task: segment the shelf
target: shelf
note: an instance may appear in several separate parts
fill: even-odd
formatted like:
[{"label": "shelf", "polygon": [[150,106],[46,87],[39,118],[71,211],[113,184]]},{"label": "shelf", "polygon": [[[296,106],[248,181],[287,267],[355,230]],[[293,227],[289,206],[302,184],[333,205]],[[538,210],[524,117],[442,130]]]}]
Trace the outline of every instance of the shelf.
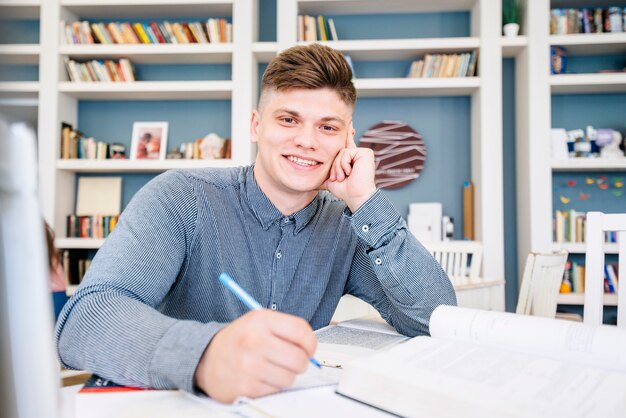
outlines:
[{"label": "shelf", "polygon": [[527,36],[523,35],[522,36],[510,37],[501,37],[502,53],[503,57],[513,57],[517,56],[520,52],[526,48],[528,44],[528,40]]},{"label": "shelf", "polygon": [[552,162],[551,167],[553,171],[626,171],[626,158],[621,159],[595,158],[573,158],[569,160],[555,161]]},{"label": "shelf", "polygon": [[8,100],[37,99],[39,90],[39,82],[34,82],[29,81],[25,82],[0,82],[0,100]]},{"label": "shelf", "polygon": [[626,54],[626,33],[593,33],[589,34],[550,35],[550,44],[554,46],[561,46],[565,48],[568,55],[598,55],[621,54]]},{"label": "shelf", "polygon": [[277,42],[256,42],[252,44],[252,51],[257,61],[263,63],[267,63],[273,59],[277,55],[279,50]]},{"label": "shelf", "polygon": [[353,0],[299,0],[299,14],[326,15],[351,14],[376,14],[434,12],[470,11],[476,3],[476,0],[452,0],[430,1],[413,1],[391,0],[384,1],[374,0],[362,0],[357,2]]},{"label": "shelf", "polygon": [[354,84],[357,90],[359,97],[400,97],[423,96],[464,96],[471,95],[480,88],[480,77],[466,77],[464,78],[411,78],[355,79]]},{"label": "shelf", "polygon": [[122,18],[126,19],[137,18],[182,18],[197,17],[198,19],[206,17],[231,16],[233,0],[133,0],[131,5],[127,0],[61,0],[61,6],[80,17],[97,18]]},{"label": "shelf", "polygon": [[[568,251],[568,253],[575,254],[586,254],[586,243],[572,243],[566,242],[562,243],[554,242],[552,245],[552,250],[556,252],[564,249]],[[618,243],[604,243],[604,250],[605,254],[618,254]]]},{"label": "shelf", "polygon": [[[455,37],[453,38],[399,39],[335,41],[331,41],[319,42],[351,56],[353,61],[377,61],[400,60],[415,60],[418,56],[430,53],[463,53],[480,48],[480,39],[476,37]],[[305,45],[313,42],[299,42],[298,44]]]},{"label": "shelf", "polygon": [[59,91],[81,100],[192,100],[215,99],[230,99],[232,91],[232,81],[138,81],[131,82],[59,82]]},{"label": "shelf", "polygon": [[76,60],[109,59],[129,58],[134,63],[184,63],[188,64],[205,63],[232,63],[233,44],[229,43],[218,43],[214,44],[149,44],[145,45],[131,44],[120,44],[108,45],[100,44],[78,45],[61,45],[60,54]]},{"label": "shelf", "polygon": [[0,15],[2,19],[31,20],[39,19],[40,13],[40,0],[2,0],[0,3]]},{"label": "shelf", "polygon": [[105,239],[76,238],[75,238],[56,238],[54,243],[56,248],[61,249],[99,249],[103,243],[104,243]]},{"label": "shelf", "polygon": [[553,94],[597,93],[619,93],[626,92],[626,73],[599,73],[595,74],[574,74],[554,75],[550,76],[551,90]]},{"label": "shelf", "polygon": [[36,44],[4,44],[0,46],[0,60],[3,64],[20,65],[35,65],[39,63],[40,45]]},{"label": "shelf", "polygon": [[[561,305],[584,305],[584,293],[560,293],[557,298],[557,303]],[[617,294],[604,294],[604,306],[617,306]]]},{"label": "shelf", "polygon": [[236,165],[232,159],[210,160],[141,160],[112,160],[114,159],[101,160],[73,159],[71,160],[57,160],[56,165],[57,169],[66,171],[99,173],[108,172],[161,172],[172,169],[183,169],[213,167],[231,167]]}]

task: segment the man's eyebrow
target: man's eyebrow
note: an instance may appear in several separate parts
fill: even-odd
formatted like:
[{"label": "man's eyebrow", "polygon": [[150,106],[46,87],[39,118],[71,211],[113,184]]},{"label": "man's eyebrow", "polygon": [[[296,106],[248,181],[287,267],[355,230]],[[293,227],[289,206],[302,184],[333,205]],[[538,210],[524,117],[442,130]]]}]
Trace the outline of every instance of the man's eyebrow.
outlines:
[{"label": "man's eyebrow", "polygon": [[[301,114],[297,111],[286,108],[280,108],[275,110],[272,114],[274,116],[284,113],[288,114],[297,118],[301,118]],[[335,122],[339,124],[343,127],[346,126],[346,122],[341,118],[337,116],[326,116],[319,119],[320,122]]]}]

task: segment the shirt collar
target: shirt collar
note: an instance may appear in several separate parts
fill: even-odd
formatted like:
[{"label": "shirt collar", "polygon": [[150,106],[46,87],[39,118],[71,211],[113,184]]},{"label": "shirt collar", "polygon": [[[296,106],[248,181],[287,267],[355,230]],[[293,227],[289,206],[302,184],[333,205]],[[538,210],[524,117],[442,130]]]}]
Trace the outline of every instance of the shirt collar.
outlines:
[{"label": "shirt collar", "polygon": [[284,216],[274,205],[263,192],[258,185],[254,177],[254,164],[248,168],[246,175],[245,192],[248,204],[252,211],[264,230],[269,229],[271,225],[278,221],[284,221],[285,218],[291,218],[295,223],[295,228],[294,233],[300,232],[311,220],[317,211],[320,204],[320,197],[319,192],[310,204],[297,212],[288,216]]}]

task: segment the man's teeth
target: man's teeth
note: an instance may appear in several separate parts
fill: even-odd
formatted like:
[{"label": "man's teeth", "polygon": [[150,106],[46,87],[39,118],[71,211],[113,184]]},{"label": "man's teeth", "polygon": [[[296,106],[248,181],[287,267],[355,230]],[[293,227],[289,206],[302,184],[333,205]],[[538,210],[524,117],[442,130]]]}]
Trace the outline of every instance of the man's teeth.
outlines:
[{"label": "man's teeth", "polygon": [[317,163],[319,162],[309,160],[305,160],[297,157],[291,156],[286,157],[291,161],[301,165],[309,165],[311,166],[319,164]]}]

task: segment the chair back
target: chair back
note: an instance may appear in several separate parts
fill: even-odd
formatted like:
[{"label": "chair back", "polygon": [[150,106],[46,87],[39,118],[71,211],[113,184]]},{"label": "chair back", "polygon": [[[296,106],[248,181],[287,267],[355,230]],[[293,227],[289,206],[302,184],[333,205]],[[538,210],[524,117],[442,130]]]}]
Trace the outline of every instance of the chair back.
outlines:
[{"label": "chair back", "polygon": [[[604,298],[604,267],[605,263],[604,242],[605,232],[613,231],[617,233],[619,263],[618,268],[618,273],[622,278],[626,273],[626,214],[606,214],[599,212],[588,212],[586,219],[586,253],[584,315],[584,323],[590,325],[602,325]],[[626,288],[621,292],[616,288],[618,304],[617,326],[626,328]]]},{"label": "chair back", "polygon": [[428,242],[423,244],[433,256],[440,264],[449,277],[453,285],[464,285],[473,283],[479,281],[483,251],[482,243],[475,241],[443,241],[441,242]]},{"label": "chair back", "polygon": [[557,307],[557,300],[568,254],[565,250],[561,252],[549,254],[530,253],[527,258],[522,279],[516,312],[518,314],[555,318]]}]

